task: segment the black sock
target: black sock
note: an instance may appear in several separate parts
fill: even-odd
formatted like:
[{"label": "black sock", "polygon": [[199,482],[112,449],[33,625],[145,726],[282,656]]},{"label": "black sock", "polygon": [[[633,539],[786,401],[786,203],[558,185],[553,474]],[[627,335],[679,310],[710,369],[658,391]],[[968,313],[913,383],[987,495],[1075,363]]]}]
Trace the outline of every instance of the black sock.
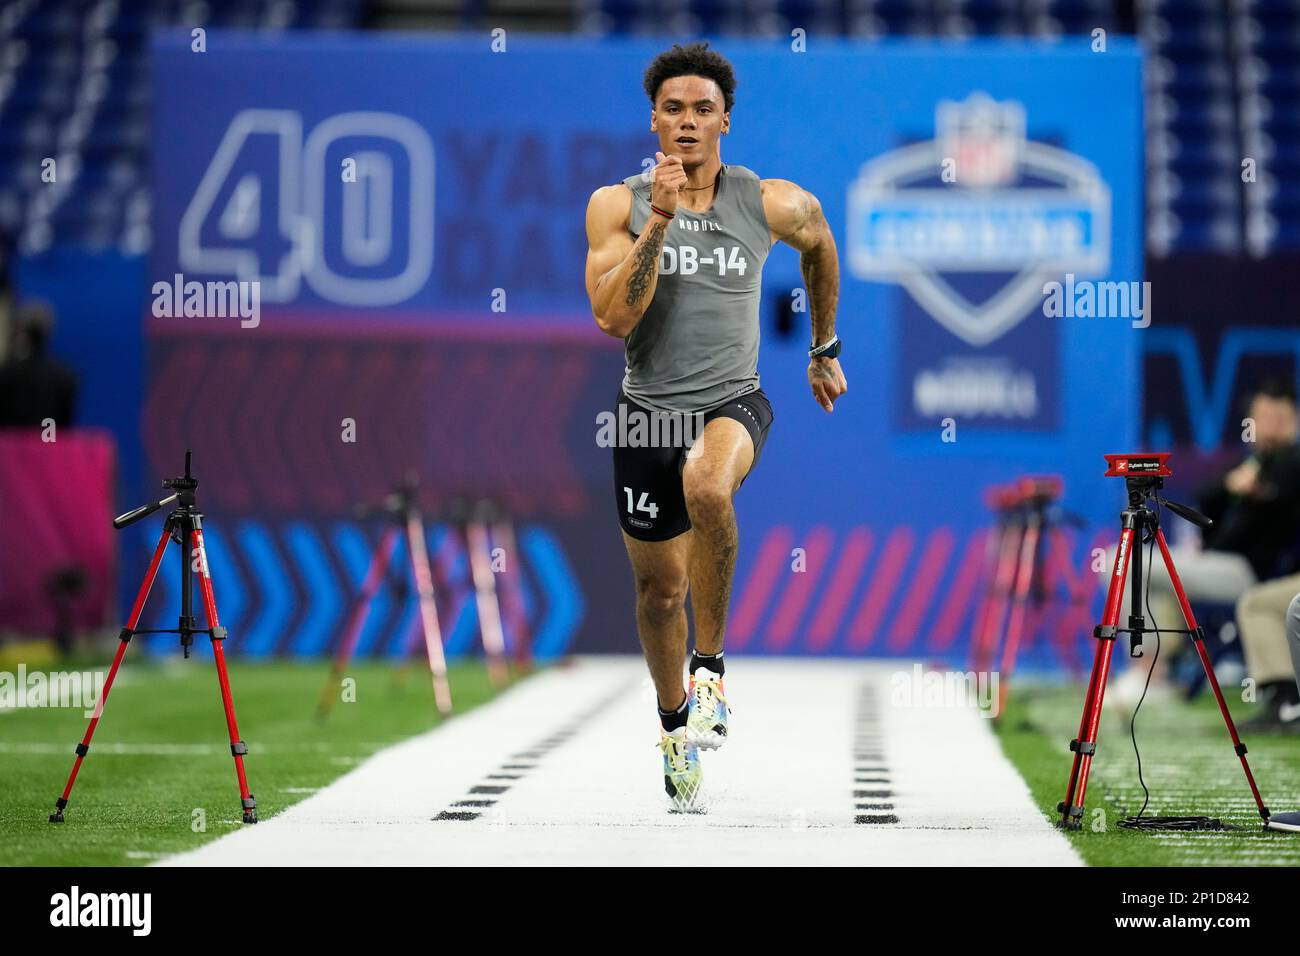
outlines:
[{"label": "black sock", "polygon": [[703,654],[693,650],[688,671],[693,675],[700,667],[705,667],[719,676],[723,676],[725,667],[721,651],[714,655]]},{"label": "black sock", "polygon": [[687,699],[684,695],[680,708],[674,711],[667,711],[657,707],[659,718],[664,731],[670,732],[686,725],[688,713]]}]

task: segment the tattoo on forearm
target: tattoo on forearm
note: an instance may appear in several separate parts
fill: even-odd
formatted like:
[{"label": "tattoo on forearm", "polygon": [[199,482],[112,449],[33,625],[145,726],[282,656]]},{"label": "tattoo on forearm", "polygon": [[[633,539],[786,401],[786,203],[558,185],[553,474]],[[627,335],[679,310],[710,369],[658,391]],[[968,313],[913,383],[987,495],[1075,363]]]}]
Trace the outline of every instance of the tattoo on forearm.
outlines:
[{"label": "tattoo on forearm", "polygon": [[637,250],[631,275],[628,281],[626,303],[629,307],[638,305],[650,287],[651,279],[655,275],[665,236],[666,223],[660,222],[651,226],[650,232],[646,240]]},{"label": "tattoo on forearm", "polygon": [[835,249],[823,247],[815,251],[803,254],[800,260],[801,271],[809,298],[814,342],[820,343],[829,340],[834,331],[834,322],[838,301],[838,264]]}]

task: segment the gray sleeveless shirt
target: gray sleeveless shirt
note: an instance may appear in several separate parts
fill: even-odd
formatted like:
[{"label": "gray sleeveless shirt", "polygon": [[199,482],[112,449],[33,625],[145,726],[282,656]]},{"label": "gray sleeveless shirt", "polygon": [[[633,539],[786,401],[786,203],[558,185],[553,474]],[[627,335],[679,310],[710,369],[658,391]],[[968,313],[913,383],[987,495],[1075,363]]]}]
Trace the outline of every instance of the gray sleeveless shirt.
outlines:
[{"label": "gray sleeveless shirt", "polygon": [[[761,269],[772,244],[762,204],[759,176],[745,167],[722,164],[713,206],[702,214],[679,207],[667,227],[654,297],[641,320],[625,340],[626,369],[622,389],[633,401],[654,410],[677,412],[704,411],[759,388],[757,365],[760,336]],[[628,230],[638,238],[650,216],[651,181],[636,174],[622,181],[634,194]]]}]

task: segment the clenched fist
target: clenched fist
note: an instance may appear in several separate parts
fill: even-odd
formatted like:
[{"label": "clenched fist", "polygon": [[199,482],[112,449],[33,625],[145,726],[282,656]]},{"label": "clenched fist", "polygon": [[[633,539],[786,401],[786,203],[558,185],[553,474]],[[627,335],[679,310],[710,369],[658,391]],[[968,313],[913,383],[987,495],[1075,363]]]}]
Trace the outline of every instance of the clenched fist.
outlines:
[{"label": "clenched fist", "polygon": [[656,151],[656,165],[652,171],[651,204],[668,212],[675,212],[678,202],[679,190],[687,180],[685,171],[680,157]]}]

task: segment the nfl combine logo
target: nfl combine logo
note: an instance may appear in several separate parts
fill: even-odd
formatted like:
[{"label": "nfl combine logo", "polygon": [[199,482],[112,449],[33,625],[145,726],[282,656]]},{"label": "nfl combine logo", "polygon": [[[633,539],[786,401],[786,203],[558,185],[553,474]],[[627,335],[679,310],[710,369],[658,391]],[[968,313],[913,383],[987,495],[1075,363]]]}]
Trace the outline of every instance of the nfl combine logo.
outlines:
[{"label": "nfl combine logo", "polygon": [[[1029,316],[1041,302],[1043,281],[1062,274],[1099,275],[1109,270],[1111,193],[1092,162],[1065,150],[1027,139],[1025,107],[1014,101],[998,102],[978,91],[962,102],[940,101],[936,109],[936,138],[885,153],[863,165],[848,194],[848,260],[851,273],[861,279],[900,283],[930,317],[974,347],[992,343]],[[1005,280],[976,302],[957,287],[975,275]]]}]

